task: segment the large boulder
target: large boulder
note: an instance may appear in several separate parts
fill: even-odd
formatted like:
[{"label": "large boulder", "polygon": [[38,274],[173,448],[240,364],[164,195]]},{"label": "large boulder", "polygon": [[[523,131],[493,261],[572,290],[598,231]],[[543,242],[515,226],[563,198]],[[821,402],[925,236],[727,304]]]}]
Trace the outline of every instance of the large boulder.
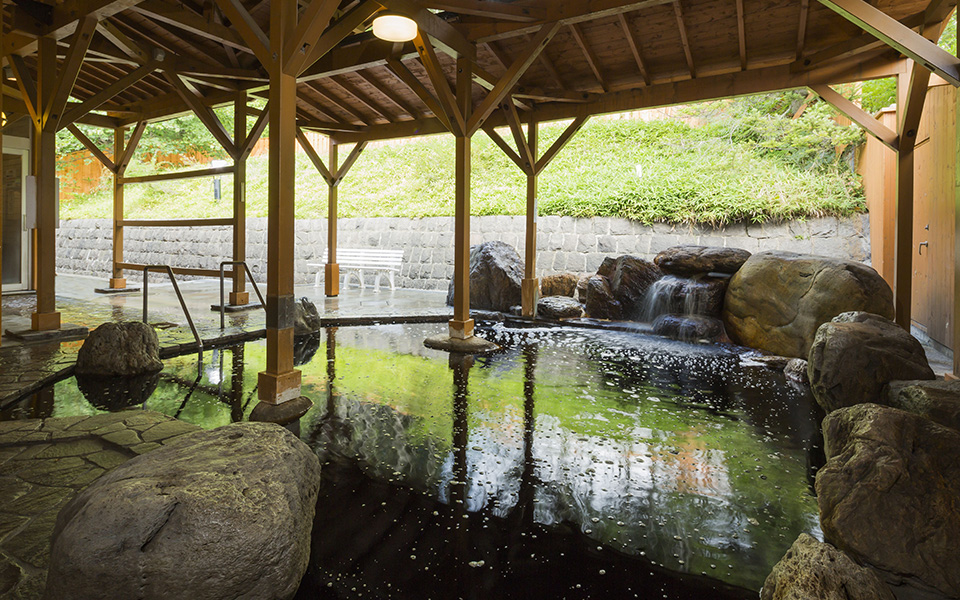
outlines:
[{"label": "large boulder", "polygon": [[690,275],[713,272],[722,273],[736,273],[751,255],[749,251],[737,248],[727,248],[690,245],[682,245],[669,248],[659,253],[654,259],[654,263],[665,273],[680,275]]},{"label": "large boulder", "polygon": [[581,304],[573,298],[566,296],[547,296],[539,299],[537,306],[537,313],[540,318],[555,320],[573,318],[580,318],[583,313],[583,308]]},{"label": "large boulder", "polygon": [[554,296],[562,296],[573,297],[576,293],[579,279],[576,275],[569,273],[553,275],[543,277],[540,282],[540,288],[541,296],[547,297]]},{"label": "large boulder", "polygon": [[947,427],[960,431],[960,381],[952,381],[936,380],[922,381],[891,381],[883,391],[880,403],[923,416]]},{"label": "large boulder", "polygon": [[678,340],[692,342],[703,340],[716,341],[724,336],[723,323],[718,319],[700,315],[677,315],[665,314],[659,316],[652,324],[652,330],[654,334],[663,336]]},{"label": "large boulder", "polygon": [[586,280],[585,309],[588,316],[592,318],[601,319],[618,320],[622,318],[623,312],[620,303],[613,294],[608,279],[600,275],[596,275]]},{"label": "large boulder", "polygon": [[[470,308],[508,312],[512,306],[521,304],[521,283],[523,275],[523,264],[519,255],[513,247],[500,241],[489,241],[471,247],[470,258]],[[447,304],[453,306],[454,286],[452,280],[448,289]]]},{"label": "large boulder", "polygon": [[881,316],[862,312],[852,312],[839,315],[830,322],[822,324],[817,333],[808,357],[808,373],[811,389],[818,402],[826,412],[861,403],[877,402],[885,385],[894,380],[923,380],[935,378],[920,343],[897,324]]},{"label": "large boulder", "polygon": [[163,366],[159,356],[159,343],[157,335],[153,328],[145,323],[135,321],[119,323],[106,322],[100,325],[87,337],[77,355],[75,371],[78,375],[86,375],[102,377],[128,377],[156,373],[162,370]]},{"label": "large boulder", "polygon": [[316,305],[304,296],[300,301],[295,303],[294,328],[294,332],[295,336],[307,336],[319,332],[321,325],[321,318]]},{"label": "large boulder", "polygon": [[167,446],[132,459],[100,477],[65,505],[58,515],[52,539],[45,600],[136,598],[141,600],[189,597],[193,600],[245,598],[286,599],[294,596],[309,562],[311,529],[320,482],[320,465],[315,452],[278,424],[240,423],[180,437]]},{"label": "large boulder", "polygon": [[960,465],[960,433],[918,415],[875,404],[862,404],[831,412],[823,423],[824,447],[828,462],[816,475],[816,488],[821,523],[826,539],[862,563],[881,569],[890,584],[912,583],[920,587],[931,587],[950,597],[960,597]]},{"label": "large boulder", "polygon": [[737,343],[785,356],[806,358],[819,326],[841,313],[851,311],[871,312],[892,319],[894,315],[892,291],[873,268],[855,262],[786,252],[763,252],[752,255],[732,277],[726,293],[724,315],[727,333]]},{"label": "large boulder", "polygon": [[760,596],[762,600],[894,600],[894,595],[886,584],[871,570],[855,563],[850,557],[828,544],[821,542],[802,532],[783,558],[776,564],[764,583]]},{"label": "large boulder", "polygon": [[654,282],[661,278],[663,274],[657,266],[650,262],[634,256],[624,255],[615,259],[608,277],[610,288],[615,298],[619,302],[623,312],[623,318],[630,320],[639,319],[643,313],[646,292]]}]

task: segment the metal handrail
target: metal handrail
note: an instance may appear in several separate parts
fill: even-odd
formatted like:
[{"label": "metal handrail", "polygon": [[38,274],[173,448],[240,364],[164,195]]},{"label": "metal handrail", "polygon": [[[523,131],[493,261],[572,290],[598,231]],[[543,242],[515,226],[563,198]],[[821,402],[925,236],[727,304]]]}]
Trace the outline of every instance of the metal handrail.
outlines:
[{"label": "metal handrail", "polygon": [[221,330],[225,328],[225,299],[224,294],[225,266],[229,265],[235,267],[241,264],[246,272],[263,308],[266,309],[266,304],[263,296],[260,291],[248,266],[245,261],[224,261],[220,263],[220,324]]},{"label": "metal handrail", "polygon": [[185,316],[199,348],[199,354],[202,359],[203,351],[203,342],[193,321],[180,290],[171,266],[167,265],[147,265],[143,267],[143,322],[148,324],[148,272],[152,270],[155,271],[164,271],[168,274]]}]

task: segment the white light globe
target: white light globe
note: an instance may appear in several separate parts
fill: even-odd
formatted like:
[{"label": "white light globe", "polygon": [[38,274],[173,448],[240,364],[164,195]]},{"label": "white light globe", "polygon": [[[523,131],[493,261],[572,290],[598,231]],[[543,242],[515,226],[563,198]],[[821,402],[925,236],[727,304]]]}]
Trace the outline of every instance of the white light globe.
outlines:
[{"label": "white light globe", "polygon": [[416,22],[409,18],[404,16],[392,14],[384,14],[375,18],[373,22],[373,33],[378,38],[390,42],[407,42],[412,40],[416,37],[417,31],[417,27]]}]

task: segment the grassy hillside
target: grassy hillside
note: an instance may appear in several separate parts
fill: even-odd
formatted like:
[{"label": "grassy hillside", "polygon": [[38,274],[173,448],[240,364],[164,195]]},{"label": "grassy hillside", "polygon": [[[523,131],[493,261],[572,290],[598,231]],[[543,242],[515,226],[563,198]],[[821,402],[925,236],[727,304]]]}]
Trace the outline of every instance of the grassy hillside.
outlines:
[{"label": "grassy hillside", "polygon": [[[722,223],[739,220],[756,221],[822,215],[843,215],[864,209],[861,185],[836,149],[851,148],[862,139],[857,129],[837,126],[817,103],[800,119],[785,118],[804,96],[796,94],[778,100],[775,107],[764,96],[732,111],[728,103],[698,107],[701,125],[694,127],[679,121],[594,120],[581,130],[540,177],[540,213],[577,216],[619,216],[646,222]],[[453,137],[444,135],[367,148],[340,188],[340,216],[441,216],[453,214]],[[231,177],[224,176],[222,201],[212,200],[212,178],[126,186],[125,195],[127,218],[221,217],[230,215]],[[473,143],[472,213],[479,215],[524,213],[525,176],[484,134],[478,134]],[[297,155],[297,218],[326,217],[326,185],[304,154]],[[61,214],[66,218],[106,218],[111,214],[112,190],[107,179],[98,190],[64,203]],[[267,157],[248,161],[247,195],[248,217],[266,216]],[[564,124],[542,125],[541,153],[561,134]],[[149,163],[132,165],[127,175],[149,174],[154,168]]]}]

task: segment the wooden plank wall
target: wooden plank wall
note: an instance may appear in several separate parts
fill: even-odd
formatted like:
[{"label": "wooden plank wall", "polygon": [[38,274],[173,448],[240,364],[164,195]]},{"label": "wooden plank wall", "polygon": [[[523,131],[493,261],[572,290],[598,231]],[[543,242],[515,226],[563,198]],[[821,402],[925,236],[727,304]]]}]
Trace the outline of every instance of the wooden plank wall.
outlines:
[{"label": "wooden plank wall", "polygon": [[[920,125],[915,153],[914,224],[913,323],[931,338],[949,348],[953,346],[954,255],[954,200],[955,192],[954,167],[956,158],[955,137],[956,101],[955,90],[941,80],[931,82]],[[874,139],[869,138],[857,169],[862,174],[870,215],[872,263],[888,283],[893,281],[894,231],[894,218],[896,195],[896,155]],[[896,124],[894,111],[885,111],[879,118],[892,130]]]}]

